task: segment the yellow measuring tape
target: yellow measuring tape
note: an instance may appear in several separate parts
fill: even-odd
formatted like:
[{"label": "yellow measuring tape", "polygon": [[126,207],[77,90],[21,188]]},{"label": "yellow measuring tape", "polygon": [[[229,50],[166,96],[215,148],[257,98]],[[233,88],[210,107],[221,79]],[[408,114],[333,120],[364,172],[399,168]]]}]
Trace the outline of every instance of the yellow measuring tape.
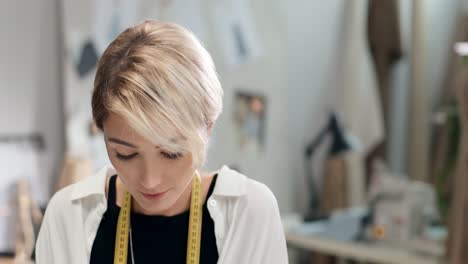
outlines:
[{"label": "yellow measuring tape", "polygon": [[[203,193],[200,174],[196,172],[192,185],[191,201],[190,206],[189,231],[188,235],[187,258],[187,264],[199,264],[200,254],[201,233],[202,219]],[[119,214],[116,238],[115,243],[114,264],[127,264],[130,219],[131,205],[131,195],[126,191],[124,195],[121,210]]]}]

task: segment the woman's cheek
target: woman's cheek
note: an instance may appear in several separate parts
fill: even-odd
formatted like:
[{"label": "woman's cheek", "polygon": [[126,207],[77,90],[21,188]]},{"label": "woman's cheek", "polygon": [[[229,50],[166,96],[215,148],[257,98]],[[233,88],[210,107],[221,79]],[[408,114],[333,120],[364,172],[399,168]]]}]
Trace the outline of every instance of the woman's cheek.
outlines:
[{"label": "woman's cheek", "polygon": [[130,181],[135,178],[135,175],[138,175],[138,169],[139,167],[136,162],[134,162],[122,161],[115,157],[110,161],[115,169],[119,175],[123,176],[128,180],[126,181]]}]

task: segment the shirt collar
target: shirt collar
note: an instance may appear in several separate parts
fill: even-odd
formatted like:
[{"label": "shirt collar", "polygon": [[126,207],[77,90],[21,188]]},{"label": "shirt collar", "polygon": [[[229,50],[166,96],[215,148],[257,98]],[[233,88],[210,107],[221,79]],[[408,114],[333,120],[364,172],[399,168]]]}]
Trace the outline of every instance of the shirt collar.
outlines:
[{"label": "shirt collar", "polygon": [[237,197],[246,195],[247,191],[246,182],[247,184],[247,177],[234,170],[231,169],[227,166],[223,166],[218,172],[217,180],[214,191],[213,190],[213,195],[218,196]]},{"label": "shirt collar", "polygon": [[100,195],[105,196],[105,191],[106,181],[107,177],[116,174],[116,173],[112,166],[106,166],[100,170],[96,173],[90,176],[75,184],[72,191],[71,200],[75,200],[83,198],[94,195]]},{"label": "shirt collar", "polygon": [[[237,197],[246,195],[247,191],[247,177],[234,170],[231,169],[227,166],[223,166],[218,172],[217,180],[213,194],[216,196]],[[72,200],[76,200],[95,195],[105,196],[105,192],[106,180],[108,176],[116,175],[115,169],[111,166],[106,166],[93,175],[88,177],[74,185],[71,198]]]}]

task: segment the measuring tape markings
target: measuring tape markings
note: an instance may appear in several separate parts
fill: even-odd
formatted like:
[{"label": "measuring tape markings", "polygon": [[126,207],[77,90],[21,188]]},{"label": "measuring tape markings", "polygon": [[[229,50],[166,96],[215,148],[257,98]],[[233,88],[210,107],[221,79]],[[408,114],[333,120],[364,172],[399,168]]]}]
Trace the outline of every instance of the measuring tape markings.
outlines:
[{"label": "measuring tape markings", "polygon": [[[192,188],[190,208],[187,254],[187,264],[199,264],[200,255],[201,239],[202,213],[202,205],[203,193],[200,175],[199,175],[197,171],[192,183]],[[125,191],[121,210],[119,214],[117,231],[115,243],[114,264],[127,264],[130,218],[131,206],[131,196],[129,192]]]}]

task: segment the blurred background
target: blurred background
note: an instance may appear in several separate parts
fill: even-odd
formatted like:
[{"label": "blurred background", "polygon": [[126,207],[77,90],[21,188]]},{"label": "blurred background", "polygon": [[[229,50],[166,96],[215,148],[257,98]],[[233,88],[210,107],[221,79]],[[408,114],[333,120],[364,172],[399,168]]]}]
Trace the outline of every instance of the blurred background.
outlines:
[{"label": "blurred background", "polygon": [[96,63],[106,46],[124,29],[144,19],[155,19],[179,23],[193,31],[213,56],[225,93],[223,113],[216,124],[208,155],[206,170],[216,170],[225,164],[269,186],[277,198],[287,239],[291,263],[450,263],[455,264],[468,263],[468,194],[468,144],[465,127],[468,122],[468,45],[468,1],[464,0],[215,0],[42,0],[38,1],[4,0],[0,3],[0,253],[6,263],[29,263],[43,212],[51,196],[60,188],[85,177],[108,163],[102,135],[92,122],[90,102]]}]

